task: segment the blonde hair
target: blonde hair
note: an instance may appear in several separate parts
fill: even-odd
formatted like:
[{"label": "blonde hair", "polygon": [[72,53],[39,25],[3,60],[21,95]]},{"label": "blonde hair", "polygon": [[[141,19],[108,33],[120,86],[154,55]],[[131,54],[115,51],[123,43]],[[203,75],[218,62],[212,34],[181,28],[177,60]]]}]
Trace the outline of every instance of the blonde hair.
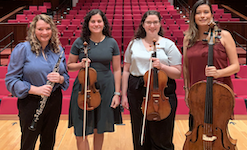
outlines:
[{"label": "blonde hair", "polygon": [[36,24],[39,20],[43,20],[45,22],[50,25],[52,31],[52,35],[51,37],[48,45],[50,46],[52,52],[53,51],[55,53],[59,53],[60,51],[60,47],[59,49],[60,42],[58,36],[58,32],[55,24],[50,16],[43,14],[38,14],[40,15],[36,15],[31,23],[29,28],[28,31],[27,35],[26,40],[30,42],[31,47],[31,51],[33,51],[38,56],[40,52],[41,48],[41,44],[39,40],[37,38],[35,34]]}]

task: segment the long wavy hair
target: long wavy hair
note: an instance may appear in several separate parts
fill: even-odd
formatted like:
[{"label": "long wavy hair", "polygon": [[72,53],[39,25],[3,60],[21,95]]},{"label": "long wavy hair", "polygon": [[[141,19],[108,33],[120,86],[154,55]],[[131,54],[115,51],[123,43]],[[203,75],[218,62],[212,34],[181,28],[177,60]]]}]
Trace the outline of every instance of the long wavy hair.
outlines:
[{"label": "long wavy hair", "polygon": [[[161,22],[161,18],[162,20],[160,13],[154,10],[150,10],[144,13],[146,14],[143,15],[137,31],[134,36],[135,39],[145,38],[146,36],[146,32],[144,28],[143,29],[143,25],[146,19],[149,15],[156,15],[158,17],[160,22]],[[158,34],[158,35],[163,36],[164,34],[164,32],[162,26],[161,26],[159,31]]]},{"label": "long wavy hair", "polygon": [[91,10],[84,18],[84,20],[81,36],[82,40],[87,42],[88,44],[90,40],[91,31],[89,29],[89,22],[92,16],[98,14],[102,17],[104,23],[104,27],[102,31],[102,34],[109,37],[113,37],[111,35],[110,28],[107,17],[106,16],[101,10],[97,9],[95,9]]},{"label": "long wavy hair", "polygon": [[42,48],[41,45],[40,41],[37,38],[35,34],[36,24],[39,20],[43,20],[45,22],[50,25],[52,31],[52,35],[48,45],[50,46],[52,52],[53,51],[55,53],[59,53],[60,51],[59,47],[60,43],[58,36],[58,32],[56,26],[53,21],[52,18],[47,15],[43,14],[39,14],[34,17],[32,22],[31,23],[29,28],[28,31],[27,35],[26,40],[30,42],[31,47],[31,51],[33,51],[37,56],[39,55]]},{"label": "long wavy hair", "polygon": [[197,8],[200,6],[205,4],[209,6],[210,8],[211,14],[213,14],[213,12],[211,4],[208,0],[198,0],[193,6],[191,12],[189,20],[189,29],[185,32],[188,40],[189,40],[189,44],[188,47],[190,47],[194,45],[197,40],[199,35],[198,34],[198,27],[195,21],[195,17]]}]

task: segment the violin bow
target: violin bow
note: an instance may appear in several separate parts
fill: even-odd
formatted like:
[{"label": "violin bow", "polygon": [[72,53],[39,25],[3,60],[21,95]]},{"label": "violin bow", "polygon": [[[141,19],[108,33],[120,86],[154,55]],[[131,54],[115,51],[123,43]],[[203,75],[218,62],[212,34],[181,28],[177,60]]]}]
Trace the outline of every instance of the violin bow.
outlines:
[{"label": "violin bow", "polygon": [[83,125],[83,140],[85,140],[86,124],[86,107],[87,93],[87,89],[88,91],[87,86],[87,84],[88,80],[87,82],[88,77],[87,79],[88,73],[88,48],[87,50],[88,43],[86,42],[83,43],[84,47],[84,53],[86,56],[85,72],[85,78],[84,93],[84,108],[83,112],[84,110]]},{"label": "violin bow", "polygon": [[[141,145],[143,145],[144,137],[144,131],[146,119],[147,109],[147,105],[149,94],[150,83],[151,73],[152,63],[152,59],[151,60],[150,58],[149,65],[148,79],[147,84],[146,94],[145,103],[144,112],[143,121],[142,128],[141,139],[140,143],[141,141]],[[153,41],[154,49],[154,53],[156,50],[156,39],[154,39]],[[152,56],[151,54],[151,59],[152,57]]]}]

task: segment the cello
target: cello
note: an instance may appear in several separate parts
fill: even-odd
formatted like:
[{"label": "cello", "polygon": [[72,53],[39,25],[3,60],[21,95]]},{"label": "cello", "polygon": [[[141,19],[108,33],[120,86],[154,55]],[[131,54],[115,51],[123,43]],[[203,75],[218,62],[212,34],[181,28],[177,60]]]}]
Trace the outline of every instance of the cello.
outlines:
[{"label": "cello", "polygon": [[[233,119],[234,98],[234,94],[232,90],[228,85],[219,83],[213,80],[213,77],[208,76],[206,81],[200,81],[192,85],[190,89],[189,88],[188,102],[190,110],[190,113],[194,118],[192,131],[188,131],[186,134],[186,139],[182,150],[233,150],[237,149],[236,144],[236,140],[232,139],[229,134],[227,125],[229,121],[229,119]],[[209,45],[208,52],[208,66],[213,66],[213,46],[215,42],[216,38],[220,39],[220,36],[214,36],[221,31],[219,30],[214,30],[215,24],[214,22],[210,22],[207,40]],[[224,111],[228,109],[230,111]]]},{"label": "cello", "polygon": [[84,47],[84,53],[86,56],[85,68],[83,68],[79,71],[78,76],[79,83],[82,85],[82,89],[79,93],[78,91],[78,105],[83,111],[84,109],[83,126],[83,139],[85,139],[85,135],[86,117],[86,110],[90,111],[96,108],[100,105],[101,101],[101,96],[99,92],[99,90],[97,90],[95,86],[95,82],[97,81],[97,74],[96,70],[90,67],[88,67],[88,50],[87,46],[88,46],[87,42],[85,42],[83,43]]},{"label": "cello", "polygon": [[[152,59],[150,59],[149,68],[149,70],[145,73],[143,77],[144,79],[144,86],[147,87],[146,92],[146,97],[143,98],[142,109],[143,115],[144,113],[142,128],[141,141],[141,145],[143,145],[144,130],[146,118],[150,121],[159,121],[164,119],[168,117],[171,111],[171,107],[170,105],[169,98],[164,95],[164,90],[167,86],[168,77],[167,76],[165,72],[156,68],[151,69],[152,67]],[[156,57],[156,44],[156,39],[154,39],[153,42],[153,46],[154,46],[153,50],[152,57]]]}]

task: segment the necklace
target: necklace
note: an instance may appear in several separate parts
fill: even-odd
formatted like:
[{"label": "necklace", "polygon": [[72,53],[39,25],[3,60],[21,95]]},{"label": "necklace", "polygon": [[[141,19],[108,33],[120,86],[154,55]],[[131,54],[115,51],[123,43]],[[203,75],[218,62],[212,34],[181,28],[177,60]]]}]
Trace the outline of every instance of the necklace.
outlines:
[{"label": "necklace", "polygon": [[99,42],[96,42],[90,38],[91,41],[95,43],[93,44],[96,45],[96,46],[105,39],[105,35],[104,34]]}]

